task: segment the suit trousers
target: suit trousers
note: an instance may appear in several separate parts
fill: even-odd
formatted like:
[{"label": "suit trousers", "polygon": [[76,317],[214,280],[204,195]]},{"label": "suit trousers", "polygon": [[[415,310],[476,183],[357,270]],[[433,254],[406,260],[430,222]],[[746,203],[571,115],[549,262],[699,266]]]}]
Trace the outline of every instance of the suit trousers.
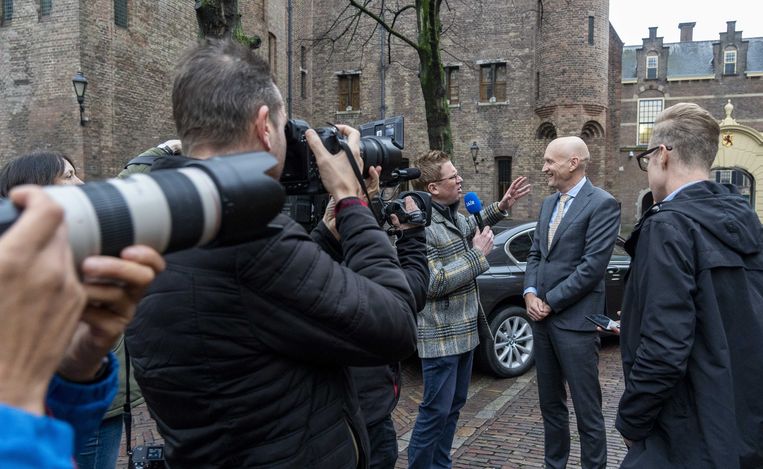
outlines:
[{"label": "suit trousers", "polygon": [[575,412],[581,447],[581,465],[582,469],[605,468],[607,462],[606,431],[601,408],[602,398],[598,374],[600,339],[597,332],[565,330],[557,327],[548,320],[533,323],[536,368],[540,405],[544,425],[545,443],[545,466],[549,469],[561,469],[566,467],[570,449],[570,433],[565,380],[569,387]]},{"label": "suit trousers", "polygon": [[450,468],[452,464],[450,452],[460,411],[466,401],[471,374],[474,350],[462,354],[442,357],[421,359],[424,384],[424,393],[412,434],[408,450],[408,469]]}]

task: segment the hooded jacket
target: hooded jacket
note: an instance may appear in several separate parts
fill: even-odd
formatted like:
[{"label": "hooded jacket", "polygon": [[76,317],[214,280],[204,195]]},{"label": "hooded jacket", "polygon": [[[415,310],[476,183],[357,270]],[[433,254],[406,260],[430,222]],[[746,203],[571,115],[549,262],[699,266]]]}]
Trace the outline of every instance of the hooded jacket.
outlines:
[{"label": "hooded jacket", "polygon": [[621,349],[625,379],[625,390],[620,402],[616,426],[624,437],[634,441],[623,463],[623,468],[763,468],[763,293],[763,229],[757,216],[743,197],[722,185],[705,180],[685,188],[673,200],[654,205],[645,215],[625,245],[632,258],[631,267],[626,283],[622,312]]}]

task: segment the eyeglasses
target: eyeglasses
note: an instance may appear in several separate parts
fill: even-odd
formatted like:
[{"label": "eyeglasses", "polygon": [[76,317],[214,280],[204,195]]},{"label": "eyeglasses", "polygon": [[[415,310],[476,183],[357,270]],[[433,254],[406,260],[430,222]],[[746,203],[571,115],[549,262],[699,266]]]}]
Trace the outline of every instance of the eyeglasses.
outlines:
[{"label": "eyeglasses", "polygon": [[639,166],[642,171],[647,171],[648,163],[650,158],[651,158],[650,154],[654,152],[664,146],[666,150],[671,151],[673,146],[665,145],[658,145],[658,146],[648,149],[636,156],[636,160]]},{"label": "eyeglasses", "polygon": [[435,183],[447,180],[452,180],[457,181],[457,180],[460,176],[457,171],[454,175],[447,177],[439,179],[432,181],[432,183]]}]

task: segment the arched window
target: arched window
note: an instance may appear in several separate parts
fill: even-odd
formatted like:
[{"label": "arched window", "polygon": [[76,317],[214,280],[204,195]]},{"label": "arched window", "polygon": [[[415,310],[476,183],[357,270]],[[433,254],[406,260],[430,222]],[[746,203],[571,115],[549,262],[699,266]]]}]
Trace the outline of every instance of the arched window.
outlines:
[{"label": "arched window", "polygon": [[593,139],[600,138],[604,136],[604,131],[602,126],[598,122],[594,121],[589,121],[584,124],[581,133],[581,138],[587,142]]},{"label": "arched window", "polygon": [[536,133],[536,139],[546,139],[551,140],[557,138],[557,132],[555,127],[552,123],[548,122],[543,122],[539,127]]},{"label": "arched window", "polygon": [[710,179],[722,184],[729,184],[734,185],[739,193],[748,200],[748,201],[754,209],[754,201],[755,181],[751,174],[744,170],[739,168],[716,168],[711,171],[711,177]]}]

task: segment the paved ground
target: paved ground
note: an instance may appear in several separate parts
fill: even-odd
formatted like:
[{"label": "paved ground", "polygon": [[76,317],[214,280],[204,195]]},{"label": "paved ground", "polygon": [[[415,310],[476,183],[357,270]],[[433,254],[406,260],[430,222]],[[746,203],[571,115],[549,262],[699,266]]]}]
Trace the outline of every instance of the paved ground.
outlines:
[{"label": "paved ground", "polygon": [[[538,401],[534,369],[521,377],[499,380],[475,370],[470,388],[469,398],[461,414],[453,449],[454,468],[472,468],[542,468],[543,456],[543,431]],[[617,342],[605,341],[602,348],[600,364],[600,378],[602,385],[604,414],[607,427],[609,467],[618,467],[625,454],[625,447],[614,426],[614,422],[618,401],[623,389],[622,370]],[[411,360],[404,365],[404,381],[400,403],[393,414],[399,438],[400,455],[397,467],[406,468],[406,450],[422,393],[421,373],[417,361]],[[144,405],[135,409],[133,437],[133,445],[162,442]],[[570,402],[570,413],[573,420],[572,431],[572,451],[569,467],[579,467],[579,440],[574,421],[574,412]],[[126,468],[126,461],[123,456],[118,467]]]}]

